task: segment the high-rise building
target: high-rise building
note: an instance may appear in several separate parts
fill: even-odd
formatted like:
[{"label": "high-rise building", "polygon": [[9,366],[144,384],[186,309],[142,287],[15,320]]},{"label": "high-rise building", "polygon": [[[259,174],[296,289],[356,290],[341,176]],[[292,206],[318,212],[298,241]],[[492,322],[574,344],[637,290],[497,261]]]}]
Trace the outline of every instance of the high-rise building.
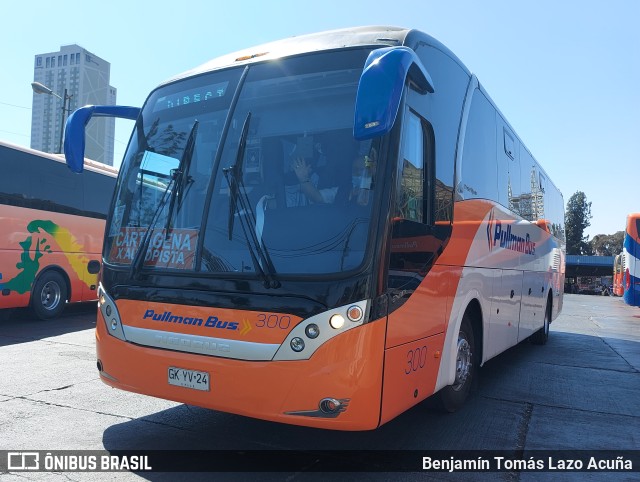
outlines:
[{"label": "high-rise building", "polygon": [[[114,105],[116,101],[116,89],[109,85],[110,77],[110,63],[91,53],[78,45],[61,46],[60,51],[35,55],[34,82],[39,82],[53,91],[57,95],[38,94],[34,92],[32,105],[31,148],[52,153],[60,153],[61,126],[64,112],[64,119],[77,108],[86,105]],[[86,136],[85,157],[113,166],[115,119],[98,117],[90,120],[86,127]]]}]

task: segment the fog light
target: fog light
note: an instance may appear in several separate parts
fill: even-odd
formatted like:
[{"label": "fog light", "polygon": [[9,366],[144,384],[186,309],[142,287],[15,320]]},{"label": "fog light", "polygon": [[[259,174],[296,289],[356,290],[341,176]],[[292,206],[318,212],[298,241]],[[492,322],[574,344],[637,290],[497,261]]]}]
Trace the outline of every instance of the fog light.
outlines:
[{"label": "fog light", "polygon": [[335,399],[331,398],[326,398],[320,401],[319,407],[322,412],[327,413],[335,413],[339,411],[341,406],[341,402]]},{"label": "fog light", "polygon": [[113,319],[111,322],[111,328],[112,330],[116,330],[118,324],[116,319]]},{"label": "fog light", "polygon": [[112,312],[112,310],[111,305],[107,305],[105,309],[106,314],[109,318],[111,316]]},{"label": "fog light", "polygon": [[343,316],[339,314],[335,314],[330,318],[329,322],[332,328],[336,329],[340,329],[344,324],[345,320]]},{"label": "fog light", "polygon": [[312,339],[314,339],[318,337],[320,333],[319,327],[315,324],[309,324],[305,329],[306,336]]},{"label": "fog light", "polygon": [[363,316],[363,309],[356,305],[352,305],[347,311],[347,316],[351,322],[357,322],[361,320]]},{"label": "fog light", "polygon": [[303,339],[298,337],[296,337],[291,340],[290,345],[292,349],[296,352],[300,352],[305,348],[305,344]]}]

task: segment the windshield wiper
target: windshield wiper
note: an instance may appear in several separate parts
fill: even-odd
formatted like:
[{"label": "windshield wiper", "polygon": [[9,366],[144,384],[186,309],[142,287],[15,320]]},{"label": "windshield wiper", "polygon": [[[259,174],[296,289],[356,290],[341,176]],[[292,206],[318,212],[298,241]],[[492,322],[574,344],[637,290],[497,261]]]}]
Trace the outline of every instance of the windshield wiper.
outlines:
[{"label": "windshield wiper", "polygon": [[177,169],[176,180],[175,184],[176,188],[172,193],[165,226],[165,240],[169,235],[169,230],[176,201],[179,207],[184,200],[189,179],[188,173],[193,155],[199,123],[196,119],[191,130]]},{"label": "windshield wiper", "polygon": [[[232,239],[235,216],[238,212],[242,229],[252,261],[257,272],[263,280],[265,288],[276,288],[280,287],[279,281],[275,279],[276,272],[265,245],[261,244],[251,224],[256,225],[256,218],[247,195],[243,180],[243,173],[242,169],[251,116],[249,111],[244,122],[238,145],[238,149],[234,165],[228,168],[224,168],[223,172],[229,185],[229,194],[228,235],[230,241]],[[237,210],[240,203],[241,211]]]},{"label": "windshield wiper", "polygon": [[178,196],[182,197],[186,182],[184,180],[192,159],[199,122],[196,120],[191,130],[182,156],[176,169],[170,170],[170,180],[162,194],[161,200],[154,212],[152,219],[136,252],[130,270],[130,276],[135,280],[143,265],[152,235],[164,207],[170,199],[171,201],[167,215],[167,221],[165,225],[165,236],[168,237],[170,222],[175,203]]},{"label": "windshield wiper", "polygon": [[239,141],[238,149],[234,165],[229,168],[222,169],[229,184],[230,191],[229,196],[230,201],[228,217],[228,237],[231,241],[233,232],[235,216],[237,209],[237,202],[240,183],[243,183],[243,166],[246,143],[251,116],[251,112],[248,112],[244,122]]},{"label": "windshield wiper", "polygon": [[130,271],[130,276],[133,280],[136,278],[143,264],[146,253],[151,239],[151,235],[159,218],[161,212],[171,196],[170,191],[175,182],[177,175],[176,170],[172,170],[170,179],[162,194],[161,200],[154,213],[149,226],[145,232],[144,236],[134,256]]}]

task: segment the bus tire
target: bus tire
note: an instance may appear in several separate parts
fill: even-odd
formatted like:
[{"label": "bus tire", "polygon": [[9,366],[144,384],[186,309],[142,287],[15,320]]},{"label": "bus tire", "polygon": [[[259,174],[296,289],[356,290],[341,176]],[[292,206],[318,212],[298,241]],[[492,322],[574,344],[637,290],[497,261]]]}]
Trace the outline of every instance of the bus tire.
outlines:
[{"label": "bus tire", "polygon": [[545,312],[543,327],[531,335],[530,339],[532,343],[538,345],[542,345],[546,344],[548,339],[549,333],[549,329],[551,314],[551,300],[548,300]]},{"label": "bus tire", "polygon": [[37,280],[32,291],[31,302],[31,307],[37,317],[42,320],[52,319],[60,315],[64,309],[68,296],[66,283],[62,275],[55,271],[45,271]]},{"label": "bus tire", "polygon": [[463,317],[458,335],[456,362],[456,376],[453,384],[443,388],[439,393],[439,400],[442,409],[447,412],[452,413],[461,408],[468,397],[472,387],[475,381],[477,370],[474,335],[471,322],[470,315],[466,312]]}]

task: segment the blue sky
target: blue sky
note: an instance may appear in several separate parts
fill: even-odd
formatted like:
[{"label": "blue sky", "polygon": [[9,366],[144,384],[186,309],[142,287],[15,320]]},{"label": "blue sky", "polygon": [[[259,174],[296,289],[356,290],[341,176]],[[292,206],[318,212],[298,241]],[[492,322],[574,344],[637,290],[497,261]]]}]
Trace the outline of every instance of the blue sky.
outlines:
[{"label": "blue sky", "polygon": [[[35,0],[28,2],[12,2],[3,6],[3,24],[0,34],[2,69],[0,76],[0,139],[29,147],[34,55],[57,50],[63,45],[77,44],[111,63],[111,84],[118,89],[118,104],[141,106],[150,90],[164,80],[222,54],[285,37],[329,29],[367,25],[393,25],[421,29],[444,43],[474,72],[513,127],[567,199],[578,190],[584,191],[592,206],[593,219],[586,235],[611,234],[624,228],[626,213],[640,211],[640,0],[546,0],[530,1],[486,0],[445,0],[341,1],[303,2],[299,0],[221,2],[213,0],[172,1],[70,0],[58,3]],[[132,124],[119,120],[116,127],[116,164],[122,158]]]}]

